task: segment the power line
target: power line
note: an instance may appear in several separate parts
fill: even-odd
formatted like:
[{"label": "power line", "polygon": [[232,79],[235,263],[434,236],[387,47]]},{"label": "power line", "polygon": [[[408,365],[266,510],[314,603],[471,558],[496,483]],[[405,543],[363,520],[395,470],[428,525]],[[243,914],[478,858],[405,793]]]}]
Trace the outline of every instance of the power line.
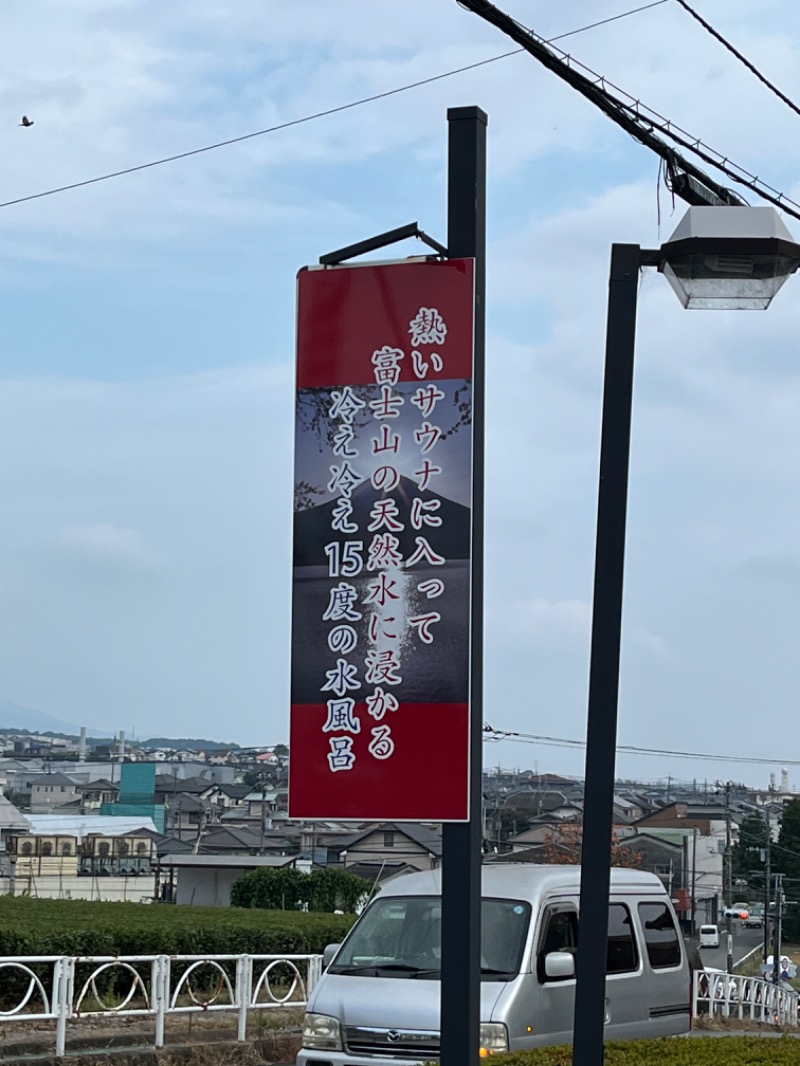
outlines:
[{"label": "power line", "polygon": [[800,108],[786,95],[779,89],[750,61],[717,30],[684,0],[676,1],[713,37],[738,59],[749,71],[792,110],[800,116]]},{"label": "power line", "polygon": [[499,29],[522,47],[544,66],[580,93],[636,140],[648,147],[664,160],[675,193],[691,204],[715,204],[744,205],[742,198],[713,179],[661,138],[667,138],[712,166],[731,179],[800,220],[800,204],[785,195],[642,102],[560,49],[546,47],[551,44],[486,0],[457,0],[461,5]]},{"label": "power line", "polygon": [[[280,131],[339,113],[473,70],[523,52],[525,48],[518,48],[492,57],[351,102],[259,130],[201,147],[107,173],[91,178],[53,188],[0,203],[0,208],[8,207],[102,182],[177,161]],[[550,42],[561,40],[619,20],[664,4],[669,0],[653,0],[651,2],[550,38]]]},{"label": "power line", "polygon": [[[727,763],[800,766],[800,761],[782,758],[744,757],[720,754],[699,753],[676,750],[643,747],[632,745],[617,745],[617,752],[662,757],[676,757]],[[485,739],[497,741],[506,740],[550,746],[574,748],[586,748],[586,741],[582,740],[524,733],[516,731],[496,729],[485,723],[483,731]]]}]

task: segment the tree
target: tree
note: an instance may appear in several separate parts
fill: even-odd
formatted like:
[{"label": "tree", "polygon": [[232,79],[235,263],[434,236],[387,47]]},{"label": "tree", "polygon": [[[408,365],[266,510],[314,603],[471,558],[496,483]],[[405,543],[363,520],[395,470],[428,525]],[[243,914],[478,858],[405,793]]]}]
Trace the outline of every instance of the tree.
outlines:
[{"label": "tree", "polygon": [[[555,864],[580,865],[583,829],[580,823],[567,823],[549,835],[545,843],[545,862]],[[613,867],[642,868],[642,855],[622,843],[618,834],[612,834],[610,863]]]},{"label": "tree", "polygon": [[[777,845],[772,849],[772,871],[785,874],[787,885],[786,893],[790,900],[797,897],[797,886],[800,882],[800,799],[794,799],[784,809]],[[800,934],[800,906],[790,905],[784,913],[784,933],[787,939],[796,939]]]},{"label": "tree", "polygon": [[231,905],[236,907],[295,910],[306,909],[313,911],[356,913],[366,901],[372,888],[372,882],[346,871],[329,868],[316,869],[309,874],[292,867],[260,868],[244,875],[233,884],[231,890]]}]

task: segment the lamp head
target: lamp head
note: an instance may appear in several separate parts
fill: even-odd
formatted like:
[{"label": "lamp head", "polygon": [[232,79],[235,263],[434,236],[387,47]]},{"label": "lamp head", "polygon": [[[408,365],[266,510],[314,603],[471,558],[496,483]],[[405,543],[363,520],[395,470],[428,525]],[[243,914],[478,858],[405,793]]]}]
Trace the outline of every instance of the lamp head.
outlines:
[{"label": "lamp head", "polygon": [[766,309],[786,278],[800,266],[800,247],[784,224],[777,211],[772,207],[694,206],[689,208],[673,234],[658,251],[658,268],[666,277],[684,307],[691,309]]}]

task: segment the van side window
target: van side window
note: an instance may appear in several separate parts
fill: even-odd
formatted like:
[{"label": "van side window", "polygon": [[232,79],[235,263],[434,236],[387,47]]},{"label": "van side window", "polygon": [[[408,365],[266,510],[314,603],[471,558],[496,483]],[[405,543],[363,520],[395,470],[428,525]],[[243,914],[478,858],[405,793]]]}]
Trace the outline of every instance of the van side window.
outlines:
[{"label": "van side window", "polygon": [[560,979],[548,978],[545,973],[545,956],[552,952],[566,951],[576,954],[578,939],[578,918],[577,911],[573,909],[565,909],[563,905],[561,907],[553,906],[547,908],[544,915],[537,953],[537,973],[540,983]]},{"label": "van side window", "polygon": [[643,928],[649,961],[652,969],[678,966],[681,961],[681,953],[677,930],[671,912],[665,903],[640,903],[638,908],[640,921]]},{"label": "van side window", "polygon": [[626,905],[615,903],[611,903],[609,909],[608,935],[607,948],[607,964],[606,973],[612,974],[636,970],[638,966],[638,955],[632,926],[631,915]]}]

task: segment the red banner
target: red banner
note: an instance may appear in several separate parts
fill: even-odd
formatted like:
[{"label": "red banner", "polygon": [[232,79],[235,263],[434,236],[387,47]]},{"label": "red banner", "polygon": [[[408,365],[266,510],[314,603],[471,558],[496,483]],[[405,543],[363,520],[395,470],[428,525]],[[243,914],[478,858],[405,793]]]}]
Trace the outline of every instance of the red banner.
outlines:
[{"label": "red banner", "polygon": [[299,273],[295,473],[289,817],[302,819],[452,821],[468,819],[469,735],[469,652],[472,436],[471,427],[474,330],[474,262],[466,259],[308,269]]}]

